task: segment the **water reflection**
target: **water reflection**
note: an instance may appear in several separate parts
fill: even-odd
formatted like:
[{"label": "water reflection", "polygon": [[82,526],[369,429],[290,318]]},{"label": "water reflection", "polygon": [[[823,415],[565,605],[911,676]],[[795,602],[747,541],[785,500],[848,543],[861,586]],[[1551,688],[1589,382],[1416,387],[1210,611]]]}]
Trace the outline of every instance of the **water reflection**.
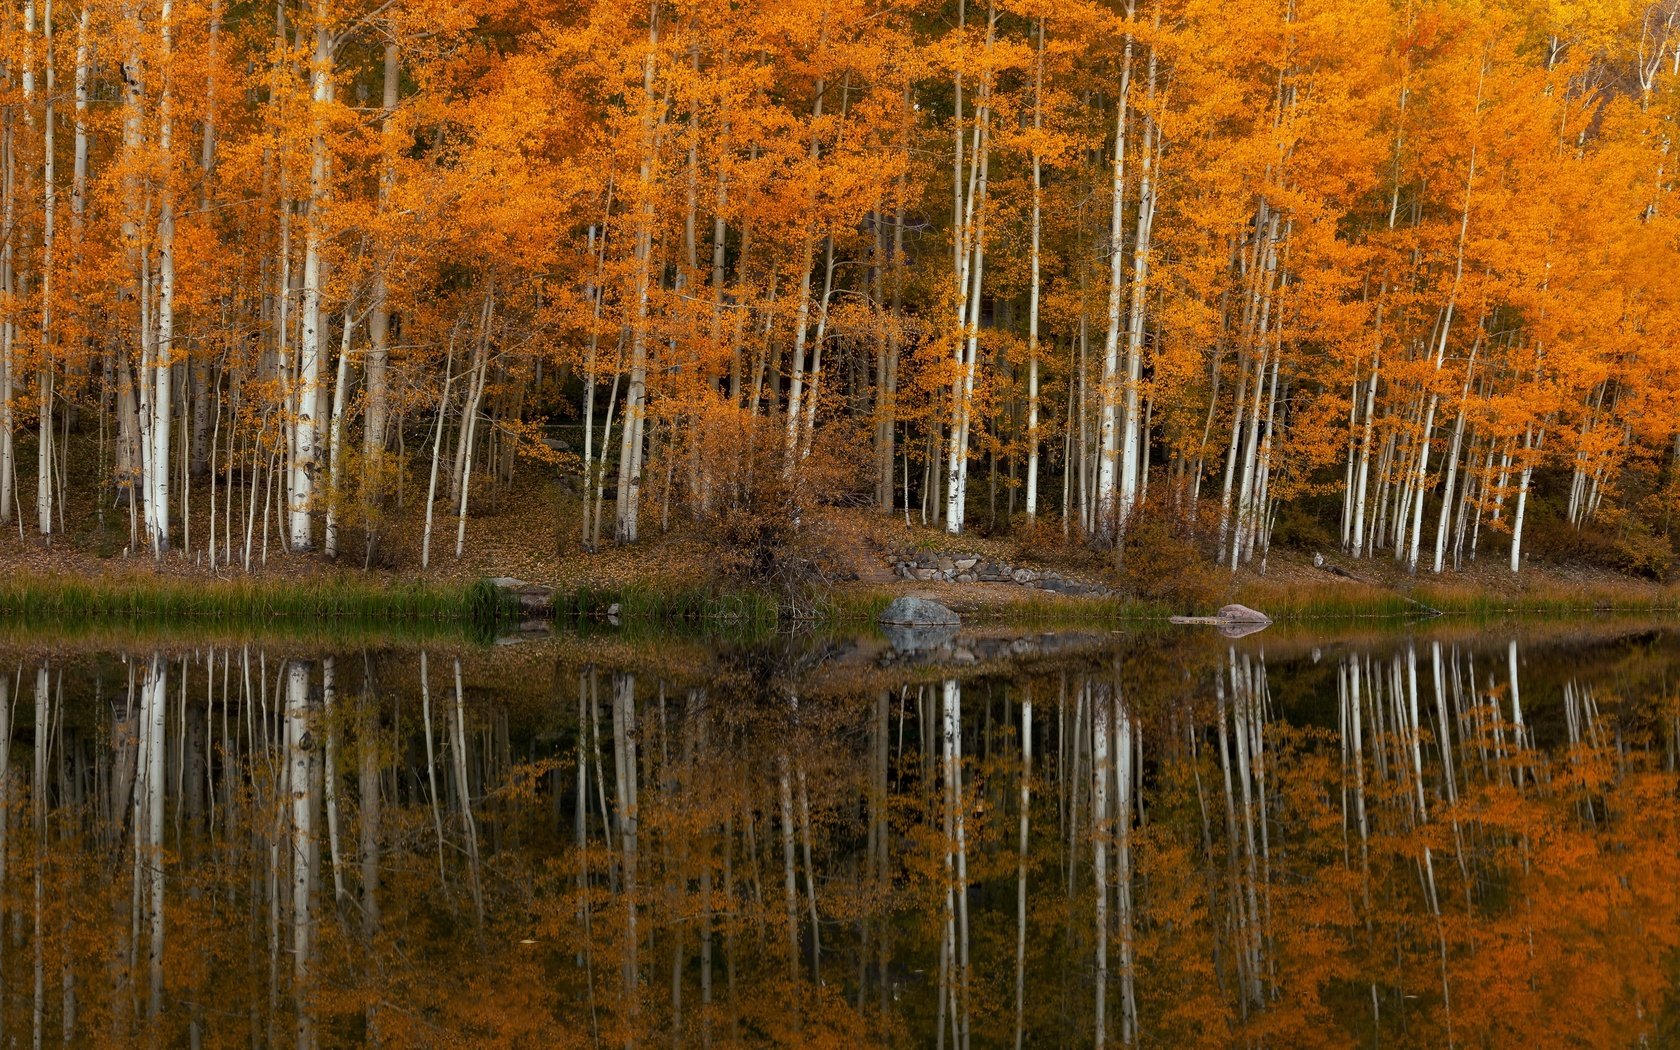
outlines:
[{"label": "water reflection", "polygon": [[1207,638],[1169,651],[1141,640],[1022,662],[839,670],[759,653],[688,673],[579,664],[558,652],[286,654],[253,647],[128,655],[16,656],[0,685],[0,1029],[8,1042],[220,1046],[653,1045],[1232,1046],[1661,1044],[1674,1036],[1673,961],[1679,930],[1674,640],[1654,631],[1590,645],[1423,638],[1297,646]]}]

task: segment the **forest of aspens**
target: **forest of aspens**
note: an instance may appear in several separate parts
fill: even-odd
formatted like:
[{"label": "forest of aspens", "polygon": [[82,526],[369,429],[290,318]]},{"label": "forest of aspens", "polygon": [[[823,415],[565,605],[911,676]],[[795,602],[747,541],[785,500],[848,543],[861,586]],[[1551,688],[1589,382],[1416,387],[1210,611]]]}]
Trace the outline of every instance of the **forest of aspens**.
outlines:
[{"label": "forest of aspens", "polygon": [[1680,1046],[1680,0],[7,0],[0,4],[0,1047],[496,1048],[1571,1048]]},{"label": "forest of aspens", "polygon": [[1521,575],[1535,558],[1663,581],[1676,570],[1680,469],[1680,159],[1680,5],[1670,0],[1059,0],[577,0],[573,2],[18,0],[0,18],[0,512],[19,557],[54,547],[238,572],[280,555],[419,569],[460,558],[495,522],[474,517],[522,505],[550,548],[579,556],[679,530],[722,539],[749,572],[776,573],[780,551],[842,509],[952,537],[1021,530],[1084,552],[1188,550],[1205,571],[1263,571],[1274,544],[1429,576],[1479,563]]}]

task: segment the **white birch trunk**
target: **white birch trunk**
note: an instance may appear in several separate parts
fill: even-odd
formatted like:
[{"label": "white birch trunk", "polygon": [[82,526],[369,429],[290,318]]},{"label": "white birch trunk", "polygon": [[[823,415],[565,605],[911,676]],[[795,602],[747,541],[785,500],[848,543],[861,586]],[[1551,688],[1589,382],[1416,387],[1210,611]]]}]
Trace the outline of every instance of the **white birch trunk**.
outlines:
[{"label": "white birch trunk", "polygon": [[451,332],[446,355],[446,375],[440,394],[435,420],[435,428],[422,541],[422,569],[429,567],[429,555],[437,491],[441,443],[449,397],[450,387],[454,378],[452,371],[455,333]]},{"label": "white birch trunk", "polygon": [[338,536],[342,494],[342,453],[347,391],[350,376],[349,365],[353,319],[348,309],[344,313],[328,433],[328,491],[323,552],[328,559],[335,559],[338,554]]},{"label": "white birch trunk", "polygon": [[325,108],[332,99],[333,48],[327,0],[314,0],[315,45],[311,68],[311,158],[309,195],[306,208],[299,353],[293,406],[291,484],[289,508],[289,544],[293,551],[313,550],[314,489],[318,471],[316,443],[318,419],[316,404],[321,377],[323,261],[321,251],[324,233],[328,170]]},{"label": "white birch trunk", "polygon": [[654,189],[659,105],[654,90],[659,34],[659,0],[651,0],[650,7],[647,51],[643,65],[642,154],[639,173],[641,200],[636,230],[634,307],[635,311],[631,337],[632,353],[623,419],[615,513],[615,532],[619,542],[632,543],[637,540],[642,466],[652,271],[652,242],[655,204]]},{"label": "white birch trunk", "polygon": [[1093,531],[1105,538],[1113,537],[1115,524],[1115,486],[1117,443],[1117,385],[1119,380],[1122,289],[1124,280],[1125,145],[1129,110],[1129,93],[1134,41],[1127,35],[1116,112],[1114,154],[1111,183],[1111,208],[1109,232],[1110,267],[1098,437],[1098,458]]},{"label": "white birch trunk", "polygon": [[[1028,335],[1028,416],[1027,423],[1028,457],[1025,487],[1025,511],[1030,520],[1036,521],[1038,510],[1038,481],[1041,443],[1039,417],[1040,408],[1039,369],[1040,271],[1041,212],[1042,208],[1042,158],[1036,137],[1031,159],[1032,183],[1030,230],[1030,277]],[[1042,131],[1042,101],[1044,50],[1044,19],[1038,19],[1034,70],[1033,129],[1035,136]],[[1019,999],[1018,994],[1016,1045],[1020,1046]]]},{"label": "white birch trunk", "polygon": [[[379,460],[385,448],[389,404],[388,373],[390,320],[386,268],[383,260],[375,270],[370,291],[371,302],[368,317],[369,345],[363,361],[366,403],[363,432],[363,450],[368,469],[376,474]],[[383,157],[378,202],[382,211],[387,207],[395,176],[393,154],[397,147],[394,138],[394,118],[399,98],[400,78],[399,50],[395,41],[388,41],[384,46],[381,132]]]},{"label": "white birch trunk", "polygon": [[1513,518],[1510,554],[1510,568],[1513,573],[1520,572],[1520,558],[1522,535],[1534,461],[1534,448],[1544,440],[1544,430],[1537,439],[1532,424],[1525,432],[1523,464],[1520,472],[1516,504]]},{"label": "white birch trunk", "polygon": [[54,235],[56,195],[55,160],[55,67],[53,49],[53,0],[43,0],[42,19],[44,60],[42,197],[43,211],[39,265],[40,323],[40,360],[37,379],[39,425],[36,511],[39,532],[45,537],[52,534],[54,446],[53,424],[55,396],[52,325],[53,312]]},{"label": "white birch trunk", "polygon": [[[1133,271],[1124,378],[1119,492],[1114,524],[1117,534],[1124,530],[1137,502],[1140,488],[1140,457],[1149,440],[1138,411],[1148,279],[1148,263],[1155,206],[1155,186],[1152,178],[1155,148],[1155,127],[1153,119],[1146,114],[1143,126],[1138,213],[1134,238]],[[1156,84],[1157,53],[1151,45],[1148,61],[1148,101],[1153,104]],[[1155,22],[1159,25],[1158,7]]]},{"label": "white birch trunk", "polygon": [[[172,417],[174,401],[172,381],[175,364],[174,355],[174,197],[166,175],[160,191],[161,199],[157,229],[158,255],[158,283],[153,381],[151,438],[152,450],[147,466],[150,482],[149,497],[153,551],[161,556],[169,551],[170,511],[169,507]],[[162,86],[159,99],[159,148],[166,161],[172,156],[172,91],[169,68],[172,32],[172,4],[164,0],[160,29],[162,45]]]}]

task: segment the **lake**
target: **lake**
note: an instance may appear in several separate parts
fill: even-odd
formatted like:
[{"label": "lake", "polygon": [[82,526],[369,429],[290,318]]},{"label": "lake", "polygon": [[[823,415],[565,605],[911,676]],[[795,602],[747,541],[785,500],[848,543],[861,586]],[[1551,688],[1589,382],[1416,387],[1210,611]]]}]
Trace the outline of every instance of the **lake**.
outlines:
[{"label": "lake", "polygon": [[455,641],[338,647],[318,641],[147,642],[143,636],[10,639],[0,651],[0,1029],[7,1045],[316,1046],[1209,1046],[1659,1046],[1680,1040],[1680,632],[1668,624],[1608,618],[1588,623],[1425,622],[1351,629],[1278,626],[1238,640],[1192,626],[1125,633],[980,631],[915,640],[817,635],[754,641],[610,631],[475,646]]}]

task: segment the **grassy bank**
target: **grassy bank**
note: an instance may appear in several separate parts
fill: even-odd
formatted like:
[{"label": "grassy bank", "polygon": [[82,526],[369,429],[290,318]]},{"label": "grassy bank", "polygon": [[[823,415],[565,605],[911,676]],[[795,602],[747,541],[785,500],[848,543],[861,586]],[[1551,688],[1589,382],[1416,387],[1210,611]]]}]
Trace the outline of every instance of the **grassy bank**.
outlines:
[{"label": "grassy bank", "polygon": [[[189,638],[284,637],[331,640],[430,637],[487,640],[518,618],[505,596],[486,580],[469,583],[403,582],[351,574],[299,579],[209,579],[137,573],[88,578],[19,575],[0,583],[0,633],[76,635],[136,631]],[[948,584],[933,588],[893,583],[853,583],[822,590],[792,603],[771,592],[711,583],[636,582],[619,587],[582,586],[557,594],[554,616],[557,625],[635,633],[678,629],[690,634],[746,640],[773,636],[793,624],[867,629],[892,599],[910,590],[936,597],[957,609],[967,623],[1030,628],[1108,628],[1162,621],[1174,613],[1209,615],[1224,601],[1184,605],[1119,597],[1071,598],[1018,587]],[[1680,589],[1647,586],[1567,585],[1545,581],[1505,590],[1457,582],[1427,582],[1404,588],[1365,582],[1308,583],[1250,579],[1233,588],[1228,599],[1259,609],[1277,621],[1298,623],[1415,618],[1428,615],[1576,617],[1614,612],[1654,615],[1680,613]]]},{"label": "grassy bank", "polygon": [[81,632],[140,627],[221,637],[255,633],[303,636],[375,636],[381,634],[455,634],[463,637],[493,628],[505,614],[500,596],[489,583],[461,584],[394,583],[351,576],[299,580],[190,578],[135,573],[91,578],[50,577],[20,574],[0,583],[0,615],[9,630]]},{"label": "grassy bank", "polygon": [[[1237,589],[1230,601],[1253,607],[1279,622],[1331,622],[1376,619],[1408,619],[1440,615],[1487,618],[1515,616],[1572,617],[1605,613],[1680,614],[1680,592],[1602,587],[1584,588],[1543,587],[1520,593],[1502,593],[1449,584],[1402,591],[1371,585],[1321,587],[1251,583]],[[1224,602],[1176,604],[1118,597],[1068,599],[1035,594],[1011,601],[966,603],[959,590],[940,599],[960,608],[966,621],[1028,627],[1098,627],[1164,620],[1175,615],[1212,616]],[[896,592],[873,588],[839,592],[826,599],[824,618],[839,623],[872,623]]]},{"label": "grassy bank", "polygon": [[[441,637],[487,641],[518,622],[518,610],[505,594],[485,579],[469,583],[397,581],[353,574],[295,579],[266,577],[228,579],[133,573],[83,578],[21,574],[0,583],[0,640],[9,636],[66,637],[142,634],[176,639],[266,637],[372,640]],[[558,624],[584,627],[613,625],[629,630],[683,626],[698,634],[722,633],[746,637],[773,633],[785,618],[774,596],[760,591],[709,586],[636,583],[617,588],[583,587],[557,594],[554,618]]]},{"label": "grassy bank", "polygon": [[1577,616],[1610,612],[1660,614],[1680,612],[1680,589],[1632,585],[1621,586],[1604,584],[1566,585],[1544,580],[1521,587],[1495,588],[1458,583],[1421,583],[1409,588],[1391,588],[1369,583],[1340,583],[1332,585],[1286,584],[1252,581],[1239,589],[1235,600],[1264,612],[1278,620],[1342,620],[1381,617],[1407,617],[1438,614],[1483,617],[1515,615],[1532,616]]}]

